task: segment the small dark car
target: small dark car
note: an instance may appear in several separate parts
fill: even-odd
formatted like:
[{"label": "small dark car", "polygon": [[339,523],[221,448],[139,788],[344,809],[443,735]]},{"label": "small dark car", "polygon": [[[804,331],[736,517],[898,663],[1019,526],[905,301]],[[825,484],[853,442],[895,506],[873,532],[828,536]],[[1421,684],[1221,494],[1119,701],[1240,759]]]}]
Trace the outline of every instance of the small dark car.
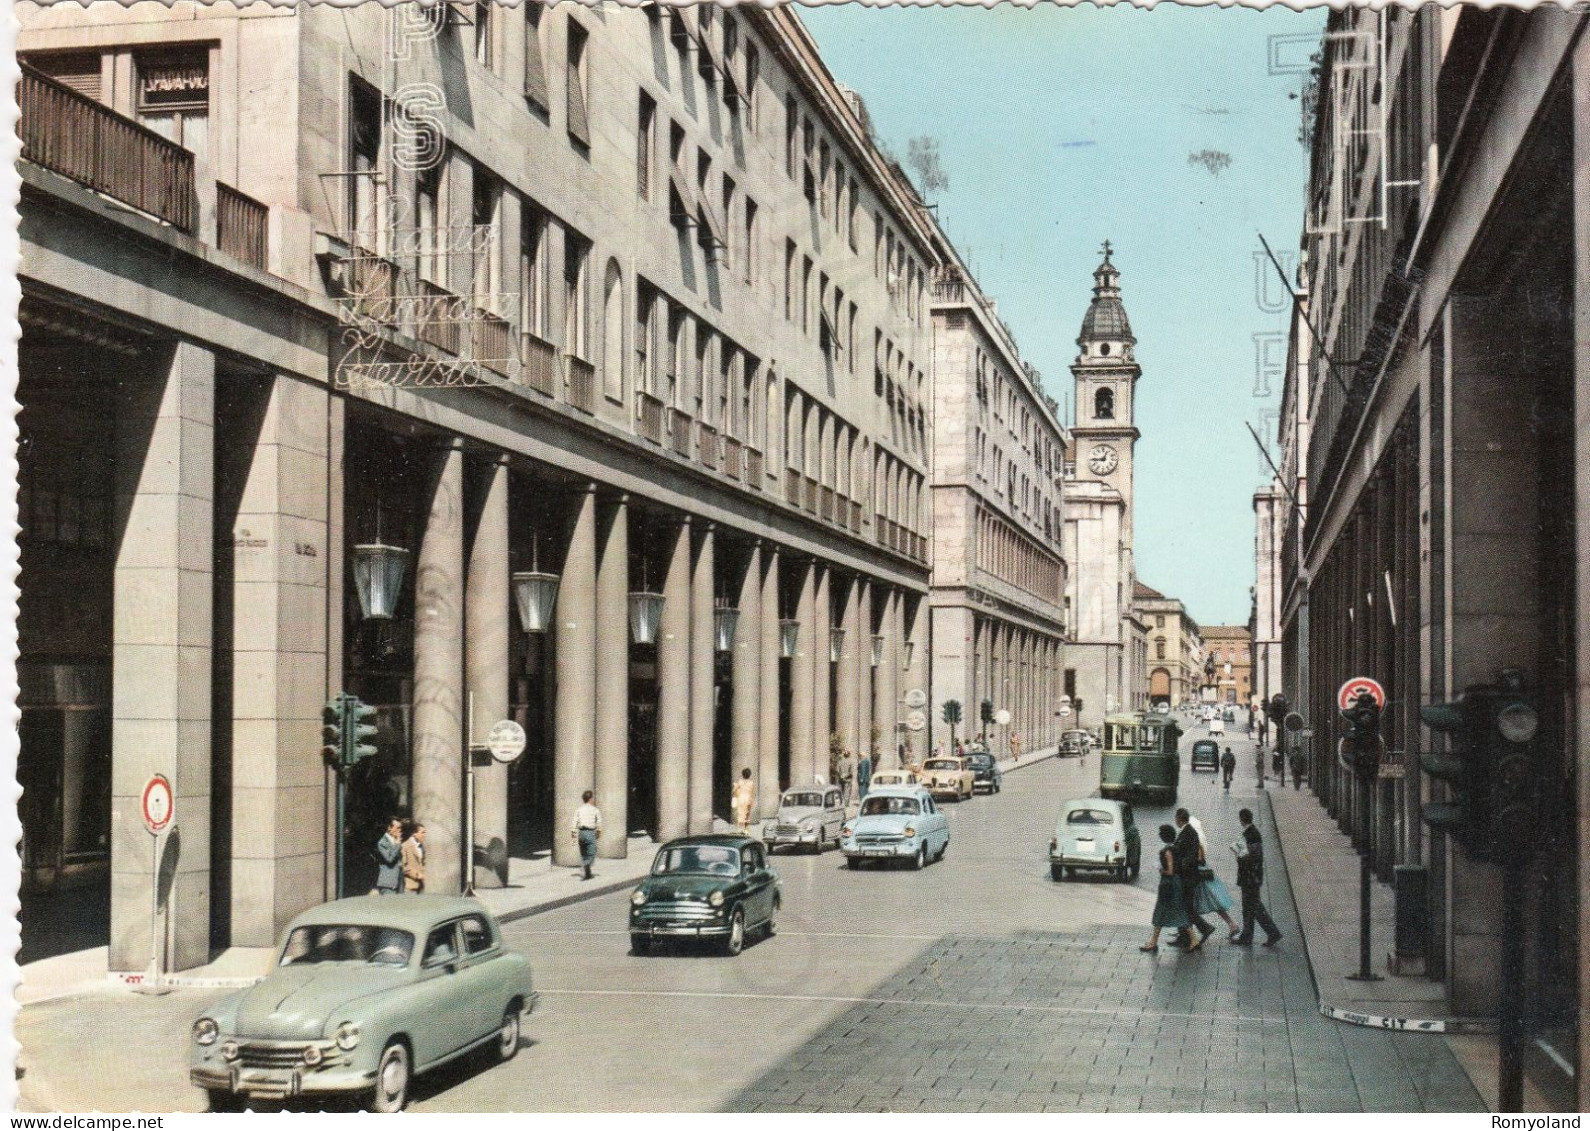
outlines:
[{"label": "small dark car", "polygon": [[1194,742],[1191,751],[1191,770],[1196,771],[1202,768],[1206,768],[1213,772],[1218,772],[1220,757],[1220,749],[1219,744],[1211,739],[1202,739]]},{"label": "small dark car", "polygon": [[991,794],[1000,792],[1002,785],[1002,774],[993,755],[986,752],[971,752],[966,755],[964,760],[968,768],[972,770],[974,775],[973,791],[983,790]]},{"label": "small dark car", "polygon": [[668,842],[658,850],[651,872],[632,893],[629,926],[632,949],[638,956],[648,953],[654,941],[671,938],[714,939],[726,955],[739,955],[749,934],[757,931],[770,938],[775,930],[775,918],[782,900],[777,874],[768,866],[761,841],[740,836],[713,835],[682,838]]}]

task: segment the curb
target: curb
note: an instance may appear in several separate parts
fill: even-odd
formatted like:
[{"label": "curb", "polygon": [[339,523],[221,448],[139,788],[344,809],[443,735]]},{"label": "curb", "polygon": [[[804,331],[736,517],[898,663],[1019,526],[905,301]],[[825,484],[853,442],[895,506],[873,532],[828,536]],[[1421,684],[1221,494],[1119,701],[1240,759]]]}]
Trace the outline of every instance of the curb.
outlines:
[{"label": "curb", "polygon": [[1333,1020],[1362,1027],[1402,1031],[1441,1034],[1494,1034],[1497,1030],[1496,1022],[1488,1019],[1464,1018],[1438,1019],[1411,1019],[1368,1014],[1329,1005],[1322,1001],[1318,1004],[1320,1014]]},{"label": "curb", "polygon": [[607,881],[543,902],[521,908],[505,911],[494,915],[499,923],[509,923],[619,891],[632,886],[640,881],[644,876],[637,876],[626,879]]}]

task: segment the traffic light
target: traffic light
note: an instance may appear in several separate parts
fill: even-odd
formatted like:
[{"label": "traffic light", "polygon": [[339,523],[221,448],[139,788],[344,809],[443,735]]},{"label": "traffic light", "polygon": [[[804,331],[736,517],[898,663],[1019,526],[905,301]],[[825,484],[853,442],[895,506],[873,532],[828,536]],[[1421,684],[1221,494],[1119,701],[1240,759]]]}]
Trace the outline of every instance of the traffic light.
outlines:
[{"label": "traffic light", "polygon": [[377,753],[376,747],[366,742],[378,735],[379,729],[372,721],[377,714],[377,707],[363,704],[358,698],[348,697],[349,734],[346,748],[345,761],[348,767]]},{"label": "traffic light", "polygon": [[1353,704],[1343,713],[1351,730],[1338,746],[1338,756],[1343,766],[1361,777],[1368,778],[1378,773],[1382,745],[1380,731],[1381,708],[1370,693],[1366,691],[1359,694]]},{"label": "traffic light", "polygon": [[1430,728],[1448,734],[1450,752],[1421,754],[1421,765],[1430,776],[1447,782],[1455,795],[1452,801],[1425,804],[1422,818],[1431,828],[1454,835],[1473,857],[1496,860],[1502,849],[1527,829],[1536,805],[1538,711],[1517,670],[1504,670],[1499,683],[1469,686],[1455,701],[1421,707],[1421,716]]},{"label": "traffic light", "polygon": [[981,701],[980,708],[980,718],[982,723],[991,725],[994,721],[994,704],[992,700],[986,698]]},{"label": "traffic light", "polygon": [[345,739],[344,732],[346,720],[344,697],[340,695],[328,701],[323,710],[323,740],[322,754],[328,765],[338,769],[342,766],[343,752]]},{"label": "traffic light", "polygon": [[1290,708],[1289,700],[1284,694],[1276,693],[1264,704],[1264,710],[1269,721],[1278,725],[1283,721]]}]

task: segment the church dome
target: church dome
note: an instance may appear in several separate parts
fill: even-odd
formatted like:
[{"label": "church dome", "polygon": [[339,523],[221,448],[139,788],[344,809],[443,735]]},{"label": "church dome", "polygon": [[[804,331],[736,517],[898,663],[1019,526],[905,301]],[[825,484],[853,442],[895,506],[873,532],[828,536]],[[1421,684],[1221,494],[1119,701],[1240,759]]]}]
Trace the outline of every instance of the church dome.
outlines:
[{"label": "church dome", "polygon": [[1119,288],[1120,273],[1111,260],[1112,247],[1107,241],[1104,246],[1104,259],[1094,273],[1094,296],[1084,318],[1077,344],[1086,352],[1090,343],[1112,342],[1135,345],[1135,338],[1132,333]]}]

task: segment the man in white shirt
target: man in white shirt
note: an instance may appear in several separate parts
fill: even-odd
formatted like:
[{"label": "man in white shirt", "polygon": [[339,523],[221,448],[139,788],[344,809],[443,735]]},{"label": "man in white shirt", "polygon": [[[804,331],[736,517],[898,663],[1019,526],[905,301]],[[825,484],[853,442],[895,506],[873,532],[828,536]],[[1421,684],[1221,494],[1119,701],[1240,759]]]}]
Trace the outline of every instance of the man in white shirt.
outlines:
[{"label": "man in white shirt", "polygon": [[576,810],[570,835],[578,840],[583,870],[583,879],[588,880],[592,877],[592,867],[596,858],[597,842],[601,834],[602,824],[602,812],[593,804],[594,792],[589,789],[582,794],[583,804]]}]

